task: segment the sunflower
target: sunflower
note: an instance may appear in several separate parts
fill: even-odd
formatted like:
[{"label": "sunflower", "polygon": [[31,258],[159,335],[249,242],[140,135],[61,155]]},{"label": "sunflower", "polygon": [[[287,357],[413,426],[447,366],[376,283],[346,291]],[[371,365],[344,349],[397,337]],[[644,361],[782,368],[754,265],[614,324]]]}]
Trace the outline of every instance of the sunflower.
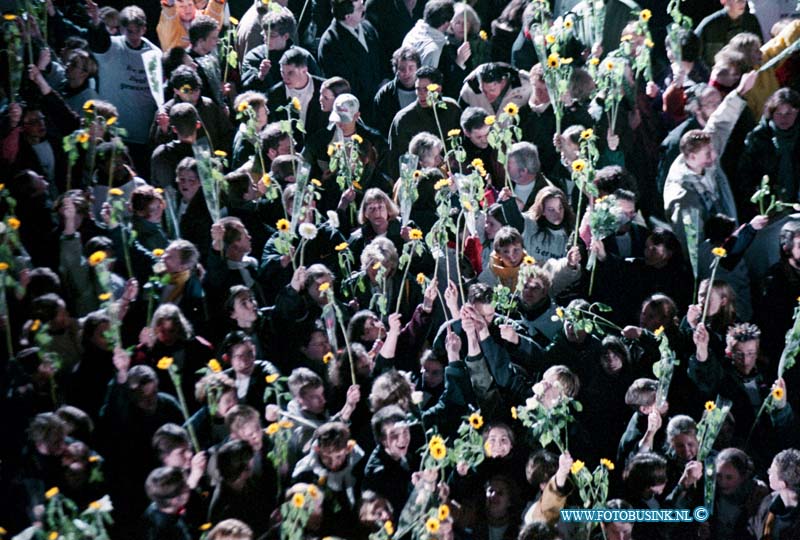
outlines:
[{"label": "sunflower", "polygon": [[90,255],[88,262],[89,262],[90,266],[95,266],[103,262],[107,257],[107,253],[104,251],[96,251]]},{"label": "sunflower", "polygon": [[111,126],[117,122],[118,118],[119,117],[113,116],[106,121],[106,125],[109,126]]},{"label": "sunflower", "polygon": [[484,452],[487,457],[492,457],[491,447],[489,442],[488,440],[484,443],[483,448]]},{"label": "sunflower", "polygon": [[569,29],[571,29],[572,28],[574,23],[573,22],[571,19],[566,19],[568,20],[564,21],[564,28]]},{"label": "sunflower", "polygon": [[573,475],[577,475],[584,467],[585,465],[583,461],[579,460],[575,460],[572,465],[570,469],[570,471]]},{"label": "sunflower", "polygon": [[122,190],[118,188],[113,188],[108,191],[108,195],[115,196],[123,196],[124,194],[123,190]]},{"label": "sunflower", "polygon": [[423,236],[423,232],[419,229],[411,229],[409,233],[409,239],[413,241],[422,240]]},{"label": "sunflower", "polygon": [[84,103],[83,107],[82,107],[84,111],[88,111],[92,109],[93,108],[95,104],[93,100],[89,100]]},{"label": "sunflower", "polygon": [[449,187],[450,183],[449,179],[445,178],[440,180],[435,183],[434,188],[437,191],[447,187]]},{"label": "sunflower", "polygon": [[318,288],[318,290],[321,294],[322,293],[326,291],[330,288],[330,282],[325,282],[321,284],[320,284]]},{"label": "sunflower", "polygon": [[623,42],[628,42],[632,40],[633,38],[634,37],[630,34],[626,34],[622,36],[621,35],[620,41]]},{"label": "sunflower", "polygon": [[286,232],[290,229],[290,225],[291,226],[289,221],[285,219],[280,219],[276,224],[278,231],[282,232]]},{"label": "sunflower", "polygon": [[273,373],[271,374],[270,374],[265,377],[265,381],[269,384],[272,384],[279,379],[279,374],[277,373]]},{"label": "sunflower", "polygon": [[386,521],[383,527],[387,535],[391,536],[394,534],[395,530],[392,521]]},{"label": "sunflower", "polygon": [[330,157],[332,157],[334,153],[335,149],[333,145],[328,145],[327,150],[327,155]]},{"label": "sunflower", "polygon": [[715,403],[711,401],[707,401],[705,404],[705,410],[711,412],[709,411],[713,411],[716,407]]},{"label": "sunflower", "polygon": [[413,177],[415,180],[419,180],[422,176],[422,172],[419,170],[415,170],[413,173]]},{"label": "sunflower", "polygon": [[362,188],[361,184],[359,182],[355,181],[354,181],[352,185],[353,188],[359,190],[363,189]]},{"label": "sunflower", "polygon": [[302,106],[300,101],[298,97],[293,97],[291,101],[292,106],[296,111],[300,111]]},{"label": "sunflower", "polygon": [[3,15],[3,19],[6,21],[12,21],[16,20],[17,16],[13,14],[8,13]]},{"label": "sunflower", "polygon": [[426,530],[431,534],[436,534],[439,530],[440,526],[440,522],[437,518],[431,517],[425,523]]},{"label": "sunflower", "polygon": [[101,507],[101,503],[98,501],[92,501],[89,505],[89,509],[95,510],[99,510]]},{"label": "sunflower", "polygon": [[550,54],[547,59],[547,63],[548,67],[552,68],[556,68],[559,66],[560,62],[560,57],[556,54]]},{"label": "sunflower", "polygon": [[317,487],[312,484],[308,486],[307,491],[307,492],[313,499],[317,499],[319,496],[319,491]]},{"label": "sunflower", "polygon": [[561,59],[562,64],[567,65],[571,64],[573,62],[573,58],[571,57],[566,57]]},{"label": "sunflower", "polygon": [[335,246],[335,251],[340,252],[345,250],[348,249],[349,245],[347,242],[343,242]]},{"label": "sunflower", "polygon": [[211,529],[212,525],[212,523],[211,522],[207,522],[203,524],[198,528],[201,531],[206,531]]},{"label": "sunflower", "polygon": [[424,286],[426,280],[426,276],[422,273],[418,273],[416,277],[416,281],[419,285]]},{"label": "sunflower", "polygon": [[645,46],[648,48],[652,48],[654,47],[654,43],[650,38],[646,38],[644,42]]},{"label": "sunflower", "polygon": [[46,491],[45,496],[47,500],[51,499],[60,493],[60,491],[58,487],[53,487]]},{"label": "sunflower", "polygon": [[717,247],[712,249],[712,254],[717,257],[722,258],[726,257],[727,253],[727,252],[724,248],[720,247]]},{"label": "sunflower", "polygon": [[439,446],[435,446],[430,449],[430,454],[435,460],[439,461],[445,458],[447,453],[447,448],[443,445]]},{"label": "sunflower", "polygon": [[450,509],[448,505],[447,504],[443,504],[439,506],[438,511],[438,517],[439,521],[444,521],[448,519],[450,515]]},{"label": "sunflower", "polygon": [[286,420],[279,420],[278,425],[283,429],[290,429],[294,427],[294,426],[293,422]]},{"label": "sunflower", "polygon": [[295,508],[301,508],[304,506],[305,502],[305,497],[304,495],[300,493],[296,493],[292,498],[292,504],[293,504]]},{"label": "sunflower", "polygon": [[5,262],[0,262],[0,271],[2,271],[3,272],[8,270],[9,268],[9,264]]},{"label": "sunflower", "polygon": [[33,331],[34,332],[38,331],[41,326],[41,322],[39,319],[35,319],[30,328],[32,332]]},{"label": "sunflower", "polygon": [[582,131],[581,130],[580,136],[581,140],[586,140],[590,139],[593,135],[593,130],[592,128],[588,128]]},{"label": "sunflower", "polygon": [[157,248],[152,251],[152,255],[156,257],[160,257],[164,255],[164,249],[158,248]]},{"label": "sunflower", "polygon": [[614,69],[615,65],[613,61],[607,61],[605,65],[606,69],[610,71]]},{"label": "sunflower", "polygon": [[486,31],[485,30],[481,30],[479,33],[479,36],[482,41],[487,41],[488,39],[488,35]]},{"label": "sunflower", "polygon": [[227,157],[227,153],[225,151],[221,150],[215,150],[214,153],[215,156],[223,158]]},{"label": "sunflower", "polygon": [[663,325],[662,325],[654,331],[654,335],[657,337],[661,335],[664,331],[664,329]]},{"label": "sunflower", "polygon": [[239,20],[237,18],[233,17],[229,17],[229,22],[230,20],[231,25],[236,26],[239,24]]},{"label": "sunflower", "polygon": [[479,158],[476,158],[471,161],[471,165],[475,168],[484,168],[485,166],[483,161]]},{"label": "sunflower", "polygon": [[484,124],[488,126],[492,126],[495,123],[496,119],[495,115],[488,115],[484,120]]},{"label": "sunflower", "polygon": [[586,166],[586,162],[582,159],[576,159],[576,160],[572,162],[572,170],[575,172],[579,173],[583,171],[584,170]]},{"label": "sunflower", "polygon": [[556,39],[555,35],[551,34],[547,34],[545,37],[545,41],[547,44],[551,44],[555,43]]},{"label": "sunflower", "polygon": [[362,137],[356,133],[352,135],[351,139],[356,142],[356,143],[361,144],[364,142]]},{"label": "sunflower", "polygon": [[107,292],[99,295],[98,294],[98,299],[101,301],[105,301],[109,300],[112,296],[113,295],[109,292]]},{"label": "sunflower", "polygon": [[241,102],[237,108],[237,111],[241,113],[242,113],[249,108],[249,103],[246,101]]},{"label": "sunflower", "polygon": [[459,129],[452,129],[447,132],[447,136],[448,138],[460,136],[461,134],[461,130]]},{"label": "sunflower", "polygon": [[518,107],[515,103],[511,102],[513,103],[508,103],[504,109],[504,113],[511,115],[517,115],[519,111]]},{"label": "sunflower", "polygon": [[783,399],[784,397],[784,392],[783,388],[779,387],[777,387],[772,390],[771,395],[774,400],[779,401]]},{"label": "sunflower", "polygon": [[517,409],[516,407],[512,407],[511,410],[511,415],[514,420],[518,419],[518,414]]},{"label": "sunflower", "polygon": [[333,361],[334,356],[332,352],[329,352],[325,354],[322,359],[322,362],[327,365],[332,359]]},{"label": "sunflower", "polygon": [[476,412],[471,414],[468,419],[470,425],[473,429],[478,430],[482,427],[484,422],[482,416]]},{"label": "sunflower", "polygon": [[217,373],[221,372],[222,370],[221,366],[218,360],[216,359],[212,359],[208,362],[207,366],[212,372]]},{"label": "sunflower", "polygon": [[559,319],[563,319],[564,317],[564,312],[563,308],[559,307],[557,307],[556,310],[556,314]]},{"label": "sunflower", "polygon": [[530,265],[535,265],[536,263],[535,259],[531,256],[527,255],[523,258],[523,264]]},{"label": "sunflower", "polygon": [[277,422],[273,422],[266,428],[265,433],[270,436],[274,435],[280,430],[280,426]]},{"label": "sunflower", "polygon": [[59,533],[56,531],[51,531],[48,536],[48,540],[57,540],[59,537]]},{"label": "sunflower", "polygon": [[472,204],[468,201],[464,200],[462,203],[463,208],[467,211],[470,212],[474,209],[473,208]]},{"label": "sunflower", "polygon": [[598,58],[594,57],[589,60],[589,64],[593,66],[597,66],[598,65],[600,61]]},{"label": "sunflower", "polygon": [[160,359],[157,363],[157,368],[162,370],[166,370],[170,368],[173,364],[174,360],[172,357],[167,357],[165,356]]},{"label": "sunflower", "polygon": [[81,144],[88,142],[89,138],[89,133],[85,131],[81,131],[76,137],[76,141]]},{"label": "sunflower", "polygon": [[429,448],[436,446],[444,446],[445,444],[444,440],[441,436],[437,435],[433,435],[435,436],[432,436],[429,442]]},{"label": "sunflower", "polygon": [[430,92],[434,92],[438,91],[439,87],[440,86],[434,83],[431,83],[426,86],[426,89]]},{"label": "sunflower", "polygon": [[600,464],[610,471],[613,471],[615,467],[614,463],[608,459],[604,458],[600,459]]},{"label": "sunflower", "polygon": [[641,11],[639,16],[640,20],[644,22],[648,22],[652,16],[652,12],[649,9],[645,9]]},{"label": "sunflower", "polygon": [[380,269],[382,265],[380,261],[376,261],[372,266],[371,268],[376,271]]}]

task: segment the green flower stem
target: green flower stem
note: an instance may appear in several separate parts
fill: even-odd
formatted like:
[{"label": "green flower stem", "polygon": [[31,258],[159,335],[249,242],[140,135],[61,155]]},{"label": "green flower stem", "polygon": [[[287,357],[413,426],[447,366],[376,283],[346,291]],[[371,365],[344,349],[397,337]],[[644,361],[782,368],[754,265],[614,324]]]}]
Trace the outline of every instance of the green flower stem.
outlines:
[{"label": "green flower stem", "polygon": [[192,425],[189,421],[190,419],[188,412],[188,409],[181,385],[180,376],[177,372],[177,368],[173,363],[168,369],[169,374],[177,393],[182,413],[186,422],[186,427],[190,437],[195,453],[199,453],[201,449],[197,439],[196,434]]},{"label": "green flower stem", "polygon": [[718,267],[720,263],[720,257],[715,256],[715,260],[712,264],[712,268],[711,275],[707,289],[706,296],[703,309],[702,316],[700,324],[705,325],[708,309],[710,302],[711,289],[712,289],[716,272]]}]

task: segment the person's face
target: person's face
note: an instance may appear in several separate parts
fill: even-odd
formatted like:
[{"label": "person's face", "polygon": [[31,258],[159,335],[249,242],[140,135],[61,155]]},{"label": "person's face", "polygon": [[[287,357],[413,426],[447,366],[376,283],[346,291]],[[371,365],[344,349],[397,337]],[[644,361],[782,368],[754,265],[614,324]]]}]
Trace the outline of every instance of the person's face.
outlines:
[{"label": "person's face", "polygon": [[160,223],[164,210],[164,204],[160,199],[155,199],[150,202],[146,209],[146,219],[151,222],[156,223]]},{"label": "person's face", "polygon": [[275,50],[279,51],[287,48],[287,43],[290,37],[289,34],[278,35],[273,29],[269,35],[269,43],[266,43],[267,35],[267,29],[262,27],[262,37],[269,50]]},{"label": "person's face", "polygon": [[733,346],[732,357],[734,367],[741,375],[749,375],[755,366],[759,353],[759,340],[749,340],[751,341],[739,342]]},{"label": "person's face", "polygon": [[122,34],[129,45],[134,48],[138,48],[142,44],[142,39],[146,32],[146,26],[133,23],[120,28]]},{"label": "person's face", "polygon": [[479,127],[471,130],[467,132],[467,136],[472,143],[479,149],[486,149],[488,146],[488,134],[490,130],[490,126],[483,125]]},{"label": "person's face", "polygon": [[320,291],[320,286],[326,283],[332,286],[332,280],[329,275],[324,275],[316,279],[317,280],[308,287],[307,286],[307,291],[311,299],[316,303],[320,305],[324,305],[327,301],[327,297],[324,297]]},{"label": "person's face", "polygon": [[768,469],[768,474],[769,486],[771,490],[775,491],[779,491],[785,489],[786,485],[784,481],[780,478],[779,471],[779,467],[775,461],[773,461]]},{"label": "person's face", "polygon": [[301,391],[298,397],[298,401],[302,409],[308,411],[313,414],[321,414],[325,412],[326,400],[323,386],[319,386],[317,387],[307,388]]},{"label": "person's face", "polygon": [[617,374],[622,368],[624,364],[622,358],[616,353],[610,350],[605,352],[601,358],[601,367],[607,374],[612,375]]},{"label": "person's face", "polygon": [[671,444],[677,456],[681,459],[686,462],[693,460],[697,456],[698,444],[696,433],[681,433],[672,438]]},{"label": "person's face", "polygon": [[235,391],[229,391],[224,393],[218,398],[216,414],[218,418],[224,418],[227,414],[237,403],[237,397]]},{"label": "person's face", "polygon": [[250,235],[246,228],[242,225],[237,225],[236,227],[239,232],[240,236],[237,241],[233,243],[233,247],[238,251],[245,254],[250,253],[252,248],[251,241],[252,240]]},{"label": "person's face", "polygon": [[280,139],[277,149],[274,152],[276,156],[290,155],[292,152],[292,144],[290,136],[287,136]]},{"label": "person's face", "polygon": [[363,0],[355,0],[353,3],[353,12],[347,16],[349,22],[354,25],[359,23],[364,20],[365,10],[365,5]]},{"label": "person's face", "polygon": [[383,231],[388,224],[388,210],[385,203],[379,200],[368,204],[365,208],[365,216],[375,230]]},{"label": "person's face", "polygon": [[504,80],[492,82],[481,82],[480,87],[482,92],[491,104],[498,98],[505,88],[507,84],[507,80],[503,79]]},{"label": "person's face", "polygon": [[324,332],[314,332],[310,339],[308,345],[304,348],[303,352],[309,359],[321,362],[323,357],[332,350],[330,343],[327,336]]},{"label": "person's face", "polygon": [[579,146],[568,137],[561,136],[562,143],[560,152],[563,164],[571,166],[572,162],[578,157],[579,153]]},{"label": "person's face", "polygon": [[178,172],[177,179],[178,189],[184,202],[190,202],[200,189],[200,180],[196,171],[185,169]]},{"label": "person's face", "polygon": [[512,441],[505,429],[498,427],[494,427],[489,432],[486,440],[490,453],[491,457],[498,458],[505,457],[511,452],[512,446]]},{"label": "person's face", "polygon": [[102,322],[96,327],[91,339],[92,343],[99,349],[104,350],[111,350],[108,341],[106,337],[106,333],[110,328],[110,323],[106,322]]},{"label": "person's face", "polygon": [[177,324],[172,319],[161,319],[156,326],[155,331],[156,337],[159,342],[168,345],[172,345],[178,340],[179,334],[179,329]]},{"label": "person's face", "polygon": [[651,496],[660,496],[663,492],[666,486],[666,483],[661,483],[663,484],[658,484],[651,487],[647,490]]},{"label": "person's face", "polygon": [[162,258],[162,261],[166,268],[167,272],[172,273],[179,272],[187,268],[181,260],[180,251],[175,248],[167,248]]},{"label": "person's face", "polygon": [[162,458],[163,466],[176,467],[184,470],[190,468],[192,456],[192,452],[189,446],[181,446],[175,448],[165,456]]},{"label": "person's face", "polygon": [[798,109],[786,103],[780,103],[773,113],[772,119],[778,128],[782,130],[789,130],[794,124],[798,115]]},{"label": "person's face", "polygon": [[647,238],[645,246],[645,265],[660,268],[668,263],[672,256],[672,252],[663,244],[656,244],[651,238]]},{"label": "person's face", "polygon": [[259,424],[256,420],[255,422],[249,422],[240,427],[238,430],[231,432],[231,439],[240,440],[247,442],[256,453],[260,452],[263,446],[263,432]]},{"label": "person's face", "polygon": [[722,97],[720,93],[716,88],[709,86],[702,94],[699,100],[699,108],[697,114],[697,118],[701,126],[704,126],[710,117],[720,104],[722,100]]},{"label": "person's face", "polygon": [[796,263],[800,262],[800,236],[793,237],[793,239],[788,251],[789,261]]},{"label": "person's face", "polygon": [[44,114],[40,111],[31,110],[25,113],[22,120],[23,126],[23,132],[25,136],[40,139],[46,137],[46,126]]},{"label": "person's face", "polygon": [[631,540],[634,524],[625,522],[611,522],[602,525],[605,532],[605,536],[606,540]]},{"label": "person's face", "polygon": [[428,107],[427,99],[428,97],[428,93],[427,86],[433,82],[429,79],[426,78],[416,79],[416,80],[414,85],[419,105],[424,108]]},{"label": "person's face", "polygon": [[564,216],[564,207],[560,197],[550,197],[544,201],[543,208],[543,214],[546,220],[555,226],[559,226],[563,222]]},{"label": "person's face", "polygon": [[430,360],[426,360],[422,365],[421,371],[425,388],[436,388],[440,386],[444,379],[444,368],[440,363]]},{"label": "person's face", "polygon": [[200,54],[208,54],[216,49],[219,41],[219,29],[215,29],[207,35],[206,38],[198,40],[193,48]]},{"label": "person's face", "polygon": [[501,519],[507,516],[511,506],[510,491],[509,486],[503,481],[495,479],[488,483],[486,487],[486,509],[488,517],[495,519]]},{"label": "person's face", "polygon": [[153,381],[150,381],[140,385],[133,391],[134,401],[139,409],[147,411],[153,411],[157,404],[157,382]]},{"label": "person's face", "polygon": [[169,500],[168,506],[179,511],[185,508],[189,501],[191,493],[190,489],[187,486],[181,493],[181,494]]},{"label": "person's face", "polygon": [[397,423],[384,428],[383,432],[384,436],[381,442],[386,453],[395,460],[400,460],[406,456],[410,442],[410,432],[408,426],[402,423]]},{"label": "person's face", "polygon": [[505,266],[510,267],[517,267],[521,263],[524,256],[524,250],[521,244],[515,243],[501,247],[496,251]]},{"label": "person's face", "polygon": [[308,82],[308,68],[305,66],[296,66],[288,63],[280,65],[280,71],[282,79],[286,87],[297,90],[304,88]]},{"label": "person's face", "polygon": [[453,16],[450,22],[450,32],[454,37],[456,41],[463,41],[464,37],[464,13],[458,13]]},{"label": "person's face", "polygon": [[713,70],[712,77],[714,79],[720,84],[725,87],[731,88],[737,86],[741,77],[741,73],[738,67],[731,64],[732,65],[718,67]]},{"label": "person's face", "polygon": [[194,60],[188,53],[184,55],[182,65],[189,67],[191,70],[196,72],[198,67],[197,63]]},{"label": "person's face", "polygon": [[88,77],[89,72],[85,68],[85,61],[79,57],[73,57],[66,66],[66,78],[71,88],[76,88],[83,84]]},{"label": "person's face", "polygon": [[410,88],[414,85],[415,75],[416,72],[419,67],[415,61],[411,60],[400,60],[397,65],[395,73],[400,84],[405,88]]},{"label": "person's face", "polygon": [[740,472],[731,464],[727,462],[723,462],[716,470],[716,475],[717,487],[720,493],[724,495],[733,495],[738,489],[745,479]]},{"label": "person's face", "polygon": [[237,321],[240,326],[249,327],[257,317],[255,300],[248,292],[247,294],[241,294],[235,298],[231,318]]},{"label": "person's face", "polygon": [[717,156],[711,144],[705,144],[696,151],[689,154],[686,158],[687,163],[694,171],[704,171],[705,169],[710,167],[715,163]]},{"label": "person's face", "polygon": [[541,279],[536,277],[531,277],[524,284],[522,292],[522,301],[527,306],[536,306],[546,298],[548,294],[548,291]]},{"label": "person's face", "polygon": [[324,88],[326,89],[321,90],[319,100],[320,106],[322,111],[328,113],[332,111],[334,101],[336,96],[334,94],[329,88]]},{"label": "person's face", "polygon": [[362,354],[357,357],[355,361],[356,363],[356,375],[361,377],[366,378],[370,376],[374,367],[374,361],[372,357],[368,354]]},{"label": "person's face", "polygon": [[474,303],[472,305],[475,310],[483,319],[487,324],[491,324],[493,322],[495,315],[495,310],[491,303]]},{"label": "person's face", "polygon": [[443,164],[442,148],[441,144],[436,143],[431,150],[424,152],[420,158],[420,162],[419,164],[420,168],[438,168]]},{"label": "person's face", "polygon": [[119,17],[115,15],[109,15],[103,19],[103,22],[109,35],[115,36],[120,34],[120,26]]},{"label": "person's face", "polygon": [[196,13],[196,8],[195,4],[193,0],[176,0],[175,5],[177,14],[181,22],[188,23],[192,22],[194,20]]},{"label": "person's face", "polygon": [[708,302],[708,315],[714,316],[719,312],[721,307],[725,305],[727,302],[721,295],[719,290],[712,288],[709,295],[708,290],[698,294],[699,304],[704,305],[707,300]]},{"label": "person's face", "polygon": [[[491,216],[487,214],[485,225],[485,233],[487,240],[493,240],[497,232],[503,226],[498,220]],[[510,164],[513,159],[508,163]]]},{"label": "person's face", "polygon": [[720,2],[725,8],[728,14],[731,19],[737,19],[742,16],[745,10],[746,4],[746,0],[720,0]]},{"label": "person's face", "polygon": [[250,376],[254,370],[255,358],[255,345],[251,342],[247,342],[234,346],[231,352],[231,364],[237,375]]},{"label": "person's face", "polygon": [[197,88],[191,88],[186,85],[186,87],[181,89],[175,89],[173,90],[176,100],[182,102],[189,103],[193,105],[197,105],[201,95],[201,91],[199,87]]},{"label": "person's face", "polygon": [[551,373],[547,373],[540,382],[541,387],[534,389],[538,390],[537,395],[544,406],[549,409],[556,405],[563,395],[560,382],[558,381],[557,376]]},{"label": "person's face", "polygon": [[547,87],[545,82],[542,77],[536,76],[531,77],[532,89],[533,89],[532,96],[535,97],[535,103],[546,103],[549,99],[549,95]]},{"label": "person's face", "polygon": [[362,509],[363,523],[367,524],[382,523],[392,519],[392,515],[384,502],[379,500],[368,505]]},{"label": "person's face", "polygon": [[370,317],[365,321],[363,333],[361,340],[367,342],[373,342],[385,336],[385,328],[382,322],[375,317]]},{"label": "person's face", "polygon": [[266,106],[259,106],[256,111],[256,119],[258,127],[261,129],[267,125],[268,119],[268,110]]},{"label": "person's face", "polygon": [[332,472],[336,472],[342,470],[346,464],[350,449],[347,445],[342,449],[320,448],[317,451],[320,461],[325,468]]},{"label": "person's face", "polygon": [[635,218],[637,211],[635,203],[631,201],[622,199],[617,199],[617,206],[619,210],[619,215],[624,225],[628,224]]}]

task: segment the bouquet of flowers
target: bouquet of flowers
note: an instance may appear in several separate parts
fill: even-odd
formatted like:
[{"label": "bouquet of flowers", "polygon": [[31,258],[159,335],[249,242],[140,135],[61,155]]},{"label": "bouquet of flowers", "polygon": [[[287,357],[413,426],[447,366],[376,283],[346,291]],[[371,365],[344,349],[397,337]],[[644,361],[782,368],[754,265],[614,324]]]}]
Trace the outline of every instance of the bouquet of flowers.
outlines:
[{"label": "bouquet of flowers", "polygon": [[[620,210],[615,196],[610,195],[596,199],[589,215],[589,221],[590,229],[593,240],[600,241],[617,231],[620,218]],[[594,277],[596,269],[597,255],[595,251],[591,251],[587,265],[587,269],[591,269],[591,275],[589,289],[589,295],[591,296],[593,289]]]},{"label": "bouquet of flowers", "polygon": [[582,412],[582,406],[579,402],[569,397],[563,396],[552,407],[546,407],[542,402],[543,389],[541,387],[542,383],[537,383],[534,387],[534,396],[528,399],[524,405],[512,408],[512,417],[521,421],[524,426],[530,428],[533,435],[538,441],[542,448],[546,448],[549,444],[554,443],[561,453],[567,452],[568,446],[568,425],[575,420],[573,412]]},{"label": "bouquet of flowers", "polygon": [[653,364],[653,373],[658,380],[658,384],[656,396],[656,407],[661,408],[667,399],[675,366],[680,363],[674,352],[669,345],[669,341],[662,326],[657,329],[654,334],[659,343],[660,360]]},{"label": "bouquet of flowers", "polygon": [[227,190],[227,184],[223,172],[226,162],[227,155],[225,151],[217,150],[212,153],[209,147],[202,145],[196,144],[192,147],[197,162],[198,174],[200,178],[202,191],[213,223],[219,221],[221,214],[220,208],[221,204],[221,194]]},{"label": "bouquet of flowers", "polygon": [[410,220],[410,214],[414,203],[419,197],[417,186],[421,174],[417,169],[419,157],[413,154],[407,153],[400,156],[399,161],[400,179],[398,189],[398,197],[402,222],[402,226],[406,226]]}]

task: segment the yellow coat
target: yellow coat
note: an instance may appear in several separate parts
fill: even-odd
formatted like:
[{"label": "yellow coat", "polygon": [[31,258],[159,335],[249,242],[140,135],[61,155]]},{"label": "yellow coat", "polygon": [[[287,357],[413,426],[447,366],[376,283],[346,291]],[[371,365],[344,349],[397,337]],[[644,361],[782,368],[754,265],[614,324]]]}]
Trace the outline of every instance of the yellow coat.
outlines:
[{"label": "yellow coat", "polygon": [[[160,43],[160,47],[165,52],[174,47],[181,47],[187,50],[191,45],[188,34],[188,29],[182,23],[176,12],[176,8],[173,1],[172,5],[168,5],[162,0],[161,14],[157,28],[157,33]],[[205,9],[199,12],[215,19],[221,25],[224,12],[225,1],[209,0],[208,4]]]},{"label": "yellow coat", "polygon": [[[749,108],[757,120],[761,118],[765,103],[772,94],[781,87],[775,72],[776,66],[759,74],[753,87],[745,96]],[[780,53],[800,37],[800,19],[794,19],[775,37],[761,46],[762,58],[762,64],[767,62]]]}]

